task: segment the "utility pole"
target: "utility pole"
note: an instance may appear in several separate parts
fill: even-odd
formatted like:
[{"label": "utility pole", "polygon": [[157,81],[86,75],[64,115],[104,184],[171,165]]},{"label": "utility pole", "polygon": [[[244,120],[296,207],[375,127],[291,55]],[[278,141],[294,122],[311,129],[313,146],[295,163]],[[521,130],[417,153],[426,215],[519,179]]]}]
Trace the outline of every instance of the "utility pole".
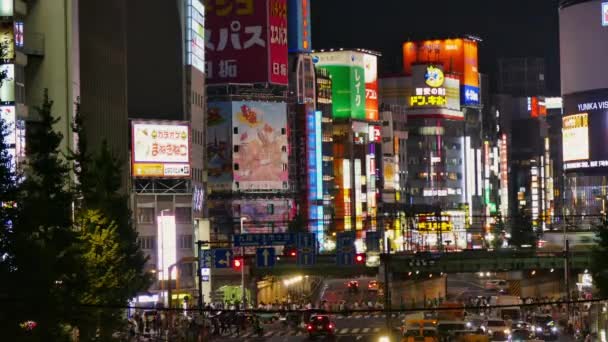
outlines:
[{"label": "utility pole", "polygon": [[390,287],[389,283],[390,279],[389,275],[390,269],[390,260],[391,256],[390,254],[391,250],[390,239],[386,239],[386,246],[384,262],[384,279],[385,297],[384,304],[386,324],[387,333],[391,333],[391,322],[392,316],[390,311],[391,307],[391,298]]},{"label": "utility pole", "polygon": [[204,242],[200,240],[196,242],[198,250],[199,256],[198,260],[199,260],[198,268],[197,272],[198,280],[198,300],[199,314],[203,315],[203,304],[202,283],[202,268],[203,266],[201,262],[203,258],[202,254],[201,256],[202,251],[202,247],[204,243]]}]

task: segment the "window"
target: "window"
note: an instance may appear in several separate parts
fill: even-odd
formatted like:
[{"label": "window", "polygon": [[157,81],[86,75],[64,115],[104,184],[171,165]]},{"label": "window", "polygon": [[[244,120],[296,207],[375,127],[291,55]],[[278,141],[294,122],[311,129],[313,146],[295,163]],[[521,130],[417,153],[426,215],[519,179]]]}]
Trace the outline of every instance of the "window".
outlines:
[{"label": "window", "polygon": [[144,224],[152,224],[155,222],[154,217],[154,208],[137,208],[137,223]]},{"label": "window", "polygon": [[177,247],[180,249],[192,249],[193,247],[193,239],[192,235],[180,235],[178,236]]},{"label": "window", "polygon": [[176,223],[191,223],[192,219],[192,215],[191,211],[192,211],[191,207],[176,207],[175,210],[175,215]]},{"label": "window", "polygon": [[234,127],[233,129],[233,133],[236,134],[238,134],[238,127]]},{"label": "window", "polygon": [[274,214],[274,204],[267,204],[267,214]]},{"label": "window", "polygon": [[139,238],[138,236],[138,241],[139,247],[143,250],[151,250],[155,249],[156,236],[141,236]]},{"label": "window", "polygon": [[237,171],[239,170],[239,165],[240,164],[236,163],[234,165],[234,170]]},{"label": "window", "polygon": [[281,134],[284,135],[286,134],[286,129],[285,128],[281,128]]},{"label": "window", "polygon": [[236,153],[240,152],[239,151],[239,145],[234,145],[233,151]]}]

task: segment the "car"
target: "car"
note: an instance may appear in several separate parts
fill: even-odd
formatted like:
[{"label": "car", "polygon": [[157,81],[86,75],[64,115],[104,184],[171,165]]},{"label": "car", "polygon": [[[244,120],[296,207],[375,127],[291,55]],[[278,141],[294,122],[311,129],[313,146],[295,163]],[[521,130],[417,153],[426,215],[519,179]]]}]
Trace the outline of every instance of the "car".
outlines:
[{"label": "car", "polygon": [[415,327],[411,327],[404,331],[402,341],[405,342],[438,342],[439,340],[437,329],[432,327],[423,327],[419,328]]},{"label": "car", "polygon": [[495,333],[500,332],[498,333],[503,333],[507,335],[510,333],[510,329],[505,321],[499,318],[488,318],[484,323],[482,326],[482,330],[484,330],[487,334],[491,336]]},{"label": "car", "polygon": [[524,342],[534,340],[534,333],[527,329],[514,329],[511,334],[510,342]]},{"label": "car", "polygon": [[532,318],[533,326],[532,328],[538,338],[543,339],[546,341],[558,340],[558,329],[556,323],[550,315],[534,315]]},{"label": "car", "polygon": [[489,334],[489,340],[492,342],[505,342],[509,341],[509,334],[505,332],[501,331],[496,331]]},{"label": "car", "polygon": [[330,319],[329,315],[313,315],[306,326],[306,328],[310,338],[314,338],[318,336],[322,336],[333,337],[335,333],[335,325]]},{"label": "car", "polygon": [[348,290],[353,292],[357,292],[359,288],[359,282],[355,280],[352,280],[347,283]]},{"label": "car", "polygon": [[379,289],[379,284],[377,280],[371,280],[368,284],[368,291],[378,291]]}]

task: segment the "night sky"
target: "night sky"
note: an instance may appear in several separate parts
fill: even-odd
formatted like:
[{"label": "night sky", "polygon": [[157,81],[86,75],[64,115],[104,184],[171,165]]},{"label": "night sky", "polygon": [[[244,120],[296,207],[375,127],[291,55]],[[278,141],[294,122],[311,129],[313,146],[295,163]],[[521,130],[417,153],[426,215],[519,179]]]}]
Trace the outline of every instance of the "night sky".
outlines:
[{"label": "night sky", "polygon": [[379,62],[380,73],[389,73],[401,71],[401,44],[409,39],[456,37],[466,34],[472,34],[484,39],[480,46],[480,72],[489,74],[493,79],[497,68],[497,59],[501,57],[521,57],[526,56],[545,57],[547,65],[547,86],[550,93],[559,94],[559,39],[558,0],[379,0],[312,0],[312,43],[314,49],[341,47],[348,48],[364,48],[379,51],[384,55]]}]

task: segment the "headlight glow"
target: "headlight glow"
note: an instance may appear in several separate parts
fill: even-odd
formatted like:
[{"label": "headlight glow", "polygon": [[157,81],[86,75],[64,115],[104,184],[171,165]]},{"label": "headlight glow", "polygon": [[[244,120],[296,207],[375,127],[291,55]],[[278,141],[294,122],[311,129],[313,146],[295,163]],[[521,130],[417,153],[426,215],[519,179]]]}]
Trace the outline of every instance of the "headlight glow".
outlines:
[{"label": "headlight glow", "polygon": [[542,327],[536,327],[536,331],[538,332],[542,332],[543,328],[542,330]]},{"label": "headlight glow", "polygon": [[380,338],[379,336],[378,342],[390,342],[390,338],[387,336],[381,336]]}]

